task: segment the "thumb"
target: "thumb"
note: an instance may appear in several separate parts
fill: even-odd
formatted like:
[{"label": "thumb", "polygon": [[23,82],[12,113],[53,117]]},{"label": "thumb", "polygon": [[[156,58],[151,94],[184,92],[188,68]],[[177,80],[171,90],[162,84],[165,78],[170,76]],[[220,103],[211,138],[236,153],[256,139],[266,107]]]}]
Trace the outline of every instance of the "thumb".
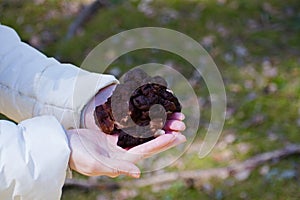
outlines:
[{"label": "thumb", "polygon": [[139,168],[135,165],[132,163],[127,161],[114,159],[108,158],[104,158],[104,161],[102,158],[98,163],[99,174],[104,175],[106,175],[112,177],[116,177],[120,175],[126,175],[135,178],[139,178],[141,173]]}]

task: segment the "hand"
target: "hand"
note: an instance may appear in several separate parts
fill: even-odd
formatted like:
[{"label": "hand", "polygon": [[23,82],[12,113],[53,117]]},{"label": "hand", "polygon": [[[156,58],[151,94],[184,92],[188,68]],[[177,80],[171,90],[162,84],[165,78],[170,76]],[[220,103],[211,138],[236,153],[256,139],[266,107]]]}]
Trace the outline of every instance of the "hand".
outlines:
[{"label": "hand", "polygon": [[127,150],[122,149],[121,147],[117,146],[117,135],[108,135],[102,132],[96,124],[93,113],[96,106],[102,104],[112,95],[115,85],[110,85],[100,91],[96,97],[92,99],[85,109],[84,119],[85,127],[89,129],[70,130],[68,134],[70,137],[70,145],[72,149],[72,152],[70,160],[70,165],[72,169],[86,175],[106,175],[114,177],[120,174],[125,174],[134,177],[139,177],[140,172],[137,167],[133,164],[143,159],[171,148],[186,141],[186,137],[179,132],[185,130],[185,125],[182,121],[185,116],[181,113],[174,113],[168,116],[164,129],[167,133],[150,141]]},{"label": "hand", "polygon": [[73,129],[67,131],[67,136],[69,140],[69,144],[71,151],[69,162],[70,168],[84,175],[91,176],[108,175],[106,176],[115,177],[122,174],[137,178],[140,176],[140,171],[138,167],[131,162],[120,159],[121,155],[126,153],[126,150],[116,146],[117,145],[112,145],[115,139],[112,135],[108,135],[102,132],[94,130],[84,129]]},{"label": "hand", "polygon": [[[132,162],[137,162],[140,160],[171,148],[177,145],[186,141],[186,137],[179,132],[186,130],[185,129],[185,125],[182,121],[184,120],[185,116],[181,113],[173,113],[167,117],[167,121],[166,121],[164,129],[166,132],[166,134],[156,138],[146,143],[142,144],[130,149],[127,153],[131,153],[131,156],[125,156],[122,158]],[[99,91],[99,92],[88,104],[85,111],[84,118],[86,128],[95,130],[99,130],[99,127],[95,124],[94,113],[95,107],[102,104],[106,102],[108,98],[112,95],[116,85],[110,85]]]},{"label": "hand", "polygon": [[69,143],[71,150],[71,154],[69,164],[71,169],[88,176],[93,176],[106,175],[111,177],[115,177],[122,174],[137,178],[140,176],[140,171],[134,163],[138,162],[138,161],[150,156],[166,150],[170,148],[186,141],[186,137],[177,131],[184,130],[185,126],[183,122],[184,116],[182,113],[175,113],[169,116],[165,127],[166,133],[146,143],[139,145],[128,150],[128,151],[116,145],[118,137],[117,135],[109,135],[104,133],[99,130],[83,129],[75,129],[66,131],[69,139]]}]

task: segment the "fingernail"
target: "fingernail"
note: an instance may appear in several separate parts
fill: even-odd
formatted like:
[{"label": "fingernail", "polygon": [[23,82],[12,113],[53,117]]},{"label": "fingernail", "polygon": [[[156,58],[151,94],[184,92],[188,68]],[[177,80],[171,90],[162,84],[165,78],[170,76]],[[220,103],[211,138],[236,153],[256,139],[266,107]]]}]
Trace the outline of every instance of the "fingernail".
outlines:
[{"label": "fingernail", "polygon": [[162,135],[165,134],[165,131],[161,129],[157,130],[154,134],[154,137],[157,137]]},{"label": "fingernail", "polygon": [[186,126],[184,122],[182,125],[182,129],[180,130],[184,131],[186,128]]},{"label": "fingernail", "polygon": [[137,173],[131,173],[131,176],[134,178],[139,178],[140,177],[140,173],[139,172]]},{"label": "fingernail", "polygon": [[175,114],[175,118],[178,120],[184,120],[185,119],[185,115],[182,113],[178,113],[180,112],[176,113]]}]

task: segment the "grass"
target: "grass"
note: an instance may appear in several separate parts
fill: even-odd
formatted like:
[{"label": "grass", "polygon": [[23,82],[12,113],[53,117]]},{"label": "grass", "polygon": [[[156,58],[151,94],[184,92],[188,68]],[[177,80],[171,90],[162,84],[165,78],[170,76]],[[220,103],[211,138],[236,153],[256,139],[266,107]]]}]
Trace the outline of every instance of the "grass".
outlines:
[{"label": "grass", "polygon": [[[37,47],[48,55],[58,57],[61,61],[70,62],[80,65],[88,52],[101,41],[121,31],[144,26],[156,26],[174,29],[188,35],[202,44],[213,58],[222,74],[225,84],[227,94],[228,108],[227,118],[220,142],[226,141],[226,136],[234,134],[235,140],[227,144],[225,149],[215,148],[211,154],[202,160],[198,159],[197,152],[192,151],[183,155],[180,159],[181,165],[174,164],[164,170],[169,171],[200,169],[225,166],[229,163],[246,159],[256,154],[277,149],[289,143],[300,143],[299,127],[300,116],[299,112],[300,82],[299,78],[300,72],[299,63],[300,47],[300,28],[299,17],[300,3],[296,0],[279,1],[275,0],[265,2],[256,0],[251,1],[243,0],[212,1],[198,0],[184,1],[159,0],[149,3],[148,8],[152,13],[147,13],[140,10],[141,1],[132,1],[117,3],[112,7],[101,10],[86,23],[81,32],[70,40],[64,40],[68,25],[76,15],[66,15],[62,12],[65,8],[61,1],[47,1],[43,4],[37,4],[32,1],[1,1],[0,6],[0,15],[1,23],[14,27],[25,41],[31,42],[34,35],[41,41]],[[63,199],[96,199],[99,195],[105,199],[121,199],[126,197],[130,199],[281,199],[300,199],[300,194],[299,190],[299,157],[291,157],[279,162],[265,164],[268,169],[265,175],[261,173],[262,168],[257,168],[245,181],[239,181],[233,178],[229,178],[225,180],[214,180],[191,187],[185,183],[177,181],[167,188],[158,191],[154,188],[149,187],[131,191],[120,191],[112,193],[101,191],[82,191],[72,190],[64,192]],[[122,72],[131,67],[149,62],[166,63],[170,62],[188,76],[191,72],[189,64],[180,57],[167,52],[148,50],[138,50],[122,56],[111,65],[110,69],[117,68]],[[204,105],[201,121],[202,128],[198,132],[198,141],[205,132],[203,128],[209,121],[210,116],[208,99],[206,87],[201,85],[198,94],[208,103]],[[245,152],[238,150],[241,145],[248,145],[249,149]],[[282,176],[287,172],[294,172],[294,177]],[[227,160],[224,151],[232,154]],[[51,40],[41,35],[51,35]],[[51,11],[57,14],[51,16]],[[122,181],[123,177],[115,180]]]}]

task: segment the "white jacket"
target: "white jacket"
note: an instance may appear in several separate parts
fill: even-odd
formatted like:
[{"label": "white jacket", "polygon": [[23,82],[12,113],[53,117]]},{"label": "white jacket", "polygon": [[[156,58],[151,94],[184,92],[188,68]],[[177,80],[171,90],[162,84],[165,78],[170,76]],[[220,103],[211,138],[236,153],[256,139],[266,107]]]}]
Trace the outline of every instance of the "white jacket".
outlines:
[{"label": "white jacket", "polygon": [[0,120],[0,199],[20,199],[24,200],[45,199],[59,199],[61,194],[61,189],[64,182],[69,156],[69,151],[68,142],[63,129],[75,128],[79,127],[81,111],[87,103],[100,89],[113,83],[117,83],[117,81],[112,75],[102,75],[85,71],[70,64],[62,64],[52,58],[47,57],[28,45],[22,42],[14,30],[6,26],[0,25],[0,112],[19,124],[17,125],[8,121]]}]

